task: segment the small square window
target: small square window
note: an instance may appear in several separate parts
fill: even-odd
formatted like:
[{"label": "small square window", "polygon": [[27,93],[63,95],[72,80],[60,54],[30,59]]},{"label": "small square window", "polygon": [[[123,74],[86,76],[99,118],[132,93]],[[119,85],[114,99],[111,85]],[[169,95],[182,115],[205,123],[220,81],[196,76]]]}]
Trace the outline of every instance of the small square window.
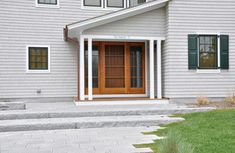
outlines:
[{"label": "small square window", "polygon": [[46,4],[53,5],[57,5],[57,0],[38,0],[38,4]]},{"label": "small square window", "polygon": [[28,47],[28,70],[49,70],[48,61],[49,61],[48,59],[49,55],[48,51],[48,47]]}]

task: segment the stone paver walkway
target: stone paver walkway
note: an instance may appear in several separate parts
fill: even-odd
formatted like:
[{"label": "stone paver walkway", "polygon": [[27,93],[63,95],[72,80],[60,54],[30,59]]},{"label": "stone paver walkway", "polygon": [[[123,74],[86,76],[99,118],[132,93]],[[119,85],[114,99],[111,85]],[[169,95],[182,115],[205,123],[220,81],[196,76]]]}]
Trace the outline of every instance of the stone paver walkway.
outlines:
[{"label": "stone paver walkway", "polygon": [[64,130],[42,131],[13,132],[0,133],[0,153],[135,153],[139,152],[138,149],[134,148],[133,144],[151,143],[153,139],[157,139],[157,137],[153,135],[143,135],[142,132],[147,132],[155,130],[160,127],[126,127],[124,128],[112,128],[90,129]]}]

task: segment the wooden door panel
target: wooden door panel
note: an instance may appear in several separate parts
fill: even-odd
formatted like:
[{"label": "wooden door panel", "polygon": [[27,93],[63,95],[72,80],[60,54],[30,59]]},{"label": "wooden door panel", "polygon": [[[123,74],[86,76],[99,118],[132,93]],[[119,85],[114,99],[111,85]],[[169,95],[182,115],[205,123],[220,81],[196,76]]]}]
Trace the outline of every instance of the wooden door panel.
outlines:
[{"label": "wooden door panel", "polygon": [[125,55],[124,44],[122,43],[105,43],[104,47],[105,61],[103,68],[105,69],[104,72],[105,72],[104,77],[104,86],[103,93],[106,94],[121,94],[125,93]]},{"label": "wooden door panel", "polygon": [[[99,51],[98,56],[99,60],[98,65],[98,76],[94,79],[98,78],[98,88],[93,88],[93,93],[96,94],[141,94],[145,93],[145,58],[144,43],[112,42],[95,42],[95,44],[99,46]],[[85,91],[87,94],[87,87]]]}]

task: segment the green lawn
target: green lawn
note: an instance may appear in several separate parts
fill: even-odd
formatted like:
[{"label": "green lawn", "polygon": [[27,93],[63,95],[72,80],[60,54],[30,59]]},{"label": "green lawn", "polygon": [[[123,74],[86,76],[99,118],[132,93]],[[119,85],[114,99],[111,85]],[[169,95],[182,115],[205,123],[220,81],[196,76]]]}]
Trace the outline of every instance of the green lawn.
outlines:
[{"label": "green lawn", "polygon": [[[145,134],[155,134],[159,136],[163,136],[168,132],[166,131],[172,130],[180,134],[182,138],[186,140],[189,143],[195,148],[194,153],[235,153],[235,109],[226,110],[218,110],[209,112],[201,113],[197,113],[182,115],[176,115],[187,119],[184,121],[179,123],[175,123],[164,126],[168,128],[157,131],[150,133]],[[157,153],[157,144],[160,142],[156,140],[154,144],[140,145],[134,145],[137,147],[149,147],[153,149],[155,153]]]}]

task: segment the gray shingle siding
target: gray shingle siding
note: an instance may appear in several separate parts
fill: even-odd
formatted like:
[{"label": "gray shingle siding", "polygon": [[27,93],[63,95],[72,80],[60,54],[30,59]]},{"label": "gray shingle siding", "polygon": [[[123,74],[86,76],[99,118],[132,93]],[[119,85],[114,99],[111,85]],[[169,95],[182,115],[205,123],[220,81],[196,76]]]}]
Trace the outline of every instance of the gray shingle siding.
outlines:
[{"label": "gray shingle siding", "polygon": [[[172,98],[195,97],[201,95],[212,97],[223,97],[228,95],[235,91],[235,29],[234,31],[235,23],[235,0],[188,0],[189,1],[181,0],[171,0],[167,9],[167,33],[166,48],[163,59],[164,67],[164,96]],[[188,58],[187,35],[196,33],[199,32],[213,33],[218,32],[222,34],[228,34],[230,37],[230,45],[229,43],[230,51],[230,69],[217,74],[200,74],[193,70],[188,70]]]},{"label": "gray shingle siding", "polygon": [[124,19],[94,28],[84,31],[84,34],[88,34],[107,35],[116,35],[131,36],[135,36],[156,37],[165,37],[165,8],[162,8],[147,12],[143,14],[138,15]]},{"label": "gray shingle siding", "polygon": [[[105,11],[97,10],[82,10],[80,6],[82,1],[78,0],[60,0],[60,8],[43,8],[35,7],[35,0],[2,0],[0,3],[0,76],[0,98],[23,98],[46,97],[72,97],[77,95],[77,52],[75,46],[63,41],[63,27],[67,24],[80,20],[86,19],[101,14],[105,13]],[[44,74],[36,74],[26,73],[26,45],[51,45],[51,72]],[[41,95],[36,94],[37,89],[43,90]]]},{"label": "gray shingle siding", "polygon": [[[86,34],[118,35],[145,36],[166,37],[163,48],[162,57],[163,97],[176,98],[195,97],[199,95],[204,95],[210,97],[222,97],[226,96],[235,90],[235,26],[235,0],[229,0],[171,0],[166,7],[152,11],[126,19],[111,23],[91,29],[85,31]],[[25,98],[48,97],[72,97],[77,95],[77,54],[76,47],[68,43],[63,41],[63,27],[67,24],[106,13],[107,11],[98,9],[94,10],[81,9],[81,0],[60,0],[60,8],[47,8],[35,7],[35,0],[2,0],[0,4],[0,98]],[[230,38],[230,60],[230,70],[221,70],[221,73],[213,74],[200,74],[193,70],[188,70],[188,60],[187,35],[199,32],[228,34]],[[51,73],[37,74],[26,73],[26,45],[51,45]],[[42,94],[38,95],[35,91],[42,88]]]}]

